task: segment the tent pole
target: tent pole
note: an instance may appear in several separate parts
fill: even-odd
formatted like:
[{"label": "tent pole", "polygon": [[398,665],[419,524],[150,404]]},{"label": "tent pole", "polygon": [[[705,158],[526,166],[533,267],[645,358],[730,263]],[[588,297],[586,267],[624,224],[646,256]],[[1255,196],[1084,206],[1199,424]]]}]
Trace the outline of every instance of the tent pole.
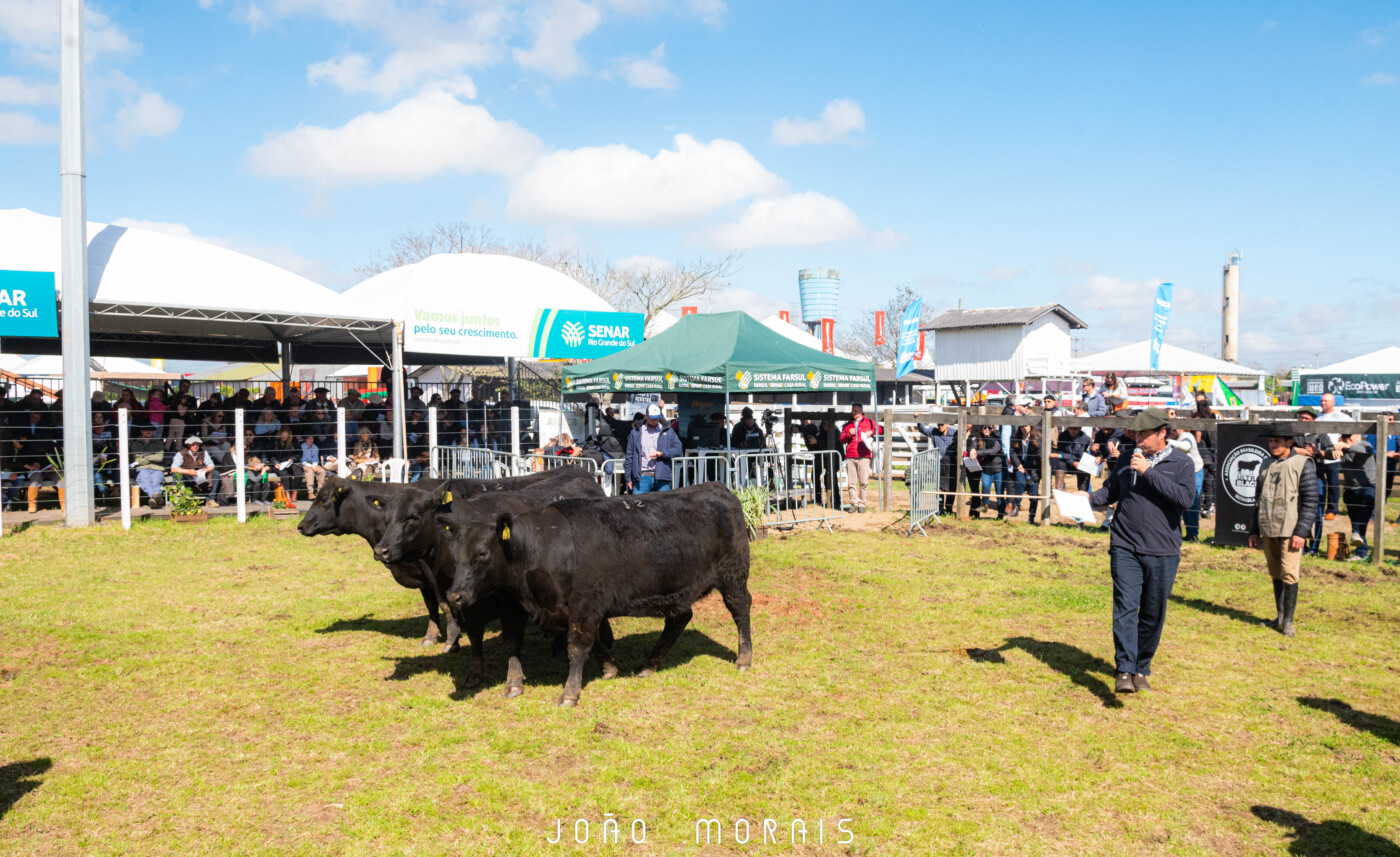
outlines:
[{"label": "tent pole", "polygon": [[281,369],[282,397],[285,402],[291,388],[292,366],[292,347],[289,341],[283,340],[279,342],[281,354]]},{"label": "tent pole", "polygon": [[507,357],[507,379],[509,399],[513,402],[517,399],[516,382],[516,358]]},{"label": "tent pole", "polygon": [[62,0],[60,7],[60,132],[62,297],[61,344],[64,389],[61,404],[64,422],[63,438],[65,502],[65,522],[70,528],[94,524],[94,487],[91,425],[89,308],[85,197],[83,3],[79,0]]},{"label": "tent pole", "polygon": [[405,426],[405,402],[403,352],[403,324],[397,321],[394,326],[392,357],[391,361],[393,418],[392,437],[392,456],[396,459],[403,459],[405,454],[404,444]]}]

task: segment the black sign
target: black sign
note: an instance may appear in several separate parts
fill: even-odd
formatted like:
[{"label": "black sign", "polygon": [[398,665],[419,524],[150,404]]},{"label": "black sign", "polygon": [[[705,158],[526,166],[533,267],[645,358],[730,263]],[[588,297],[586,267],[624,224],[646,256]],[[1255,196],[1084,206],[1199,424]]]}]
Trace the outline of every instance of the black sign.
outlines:
[{"label": "black sign", "polygon": [[1257,490],[1260,472],[1270,457],[1267,442],[1267,427],[1238,422],[1222,422],[1217,433],[1218,441],[1216,481],[1215,543],[1223,545],[1246,546],[1248,542],[1248,530],[1257,502]]}]

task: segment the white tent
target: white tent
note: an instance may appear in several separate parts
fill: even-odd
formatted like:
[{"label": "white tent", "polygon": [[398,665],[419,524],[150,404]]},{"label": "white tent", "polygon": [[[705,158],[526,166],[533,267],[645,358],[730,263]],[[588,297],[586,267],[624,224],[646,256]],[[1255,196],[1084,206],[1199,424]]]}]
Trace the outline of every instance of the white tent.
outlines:
[{"label": "white tent", "polygon": [[[793,341],[818,351],[822,350],[822,341],[820,337],[812,335],[802,328],[782,319],[779,315],[774,314],[762,319],[761,324]],[[847,352],[833,346],[836,356],[845,357],[851,357]]]},{"label": "white tent", "polygon": [[1318,368],[1301,370],[1297,395],[1300,402],[1314,402],[1314,398],[1326,393],[1342,396],[1348,405],[1383,407],[1389,408],[1400,402],[1400,347],[1392,346],[1373,352]]},{"label": "white tent", "polygon": [[1257,378],[1269,373],[1163,343],[1159,358],[1159,365],[1156,370],[1150,369],[1150,340],[1144,340],[1132,344],[1086,356],[1070,359],[1071,371],[1102,374],[1111,370],[1120,374],[1157,375],[1216,375]]},{"label": "white tent", "polygon": [[663,332],[668,329],[679,321],[679,317],[668,311],[662,310],[649,321],[646,327],[646,338],[651,338]]},{"label": "white tent", "polygon": [[575,310],[612,313],[612,306],[585,286],[555,269],[526,260],[501,254],[441,254],[376,275],[344,292],[344,307],[358,315],[390,318],[404,322],[404,351],[425,354],[501,357],[530,357],[532,336],[540,310]]},{"label": "white tent", "polygon": [[[181,378],[180,374],[155,369],[150,363],[123,357],[90,358],[91,377],[95,380],[175,380]],[[33,358],[10,370],[15,376],[37,378],[61,378],[63,373],[62,358],[56,355],[46,355]]]},{"label": "white tent", "polygon": [[1400,374],[1400,346],[1389,346],[1382,349],[1315,369],[1304,369],[1301,374],[1307,375],[1318,374]]}]

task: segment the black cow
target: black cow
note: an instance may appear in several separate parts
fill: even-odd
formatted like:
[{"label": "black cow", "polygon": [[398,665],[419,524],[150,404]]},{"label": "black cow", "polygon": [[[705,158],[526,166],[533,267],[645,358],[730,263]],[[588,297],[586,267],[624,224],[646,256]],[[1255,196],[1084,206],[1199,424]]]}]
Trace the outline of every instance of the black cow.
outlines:
[{"label": "black cow", "polygon": [[[305,536],[328,535],[359,535],[373,547],[383,536],[390,500],[410,486],[381,482],[364,482],[327,476],[326,483],[298,525],[299,532]],[[439,609],[440,593],[431,577],[419,562],[387,563],[392,577],[402,586],[420,590],[428,610],[429,624],[421,645],[425,646],[446,639],[445,652],[455,647],[460,632],[449,614],[445,621]],[[453,485],[456,496],[469,497],[496,491],[511,491],[559,478],[559,469],[520,477],[492,479],[424,480],[412,483],[413,487],[426,490],[445,484]]]},{"label": "black cow", "polygon": [[740,633],[737,666],[742,671],[751,665],[748,533],[740,503],[729,490],[714,482],[689,488],[640,496],[559,501],[540,510],[517,515],[503,514],[492,524],[478,523],[454,532],[450,515],[440,517],[457,566],[448,601],[457,607],[477,602],[497,588],[508,589],[546,630],[567,630],[570,672],[558,704],[575,706],[581,691],[583,666],[602,620],[617,616],[665,616],[665,629],[638,676],[651,675],[691,618],[693,603],[717,588]]},{"label": "black cow", "polygon": [[[517,515],[533,511],[560,500],[579,498],[601,498],[606,496],[594,477],[579,468],[564,467],[557,477],[508,492],[493,492],[465,498],[457,495],[451,482],[430,491],[400,491],[390,505],[382,538],[375,544],[374,557],[385,564],[419,562],[434,576],[436,592],[445,593],[452,583],[455,567],[446,537],[448,525],[460,530],[480,521],[492,525],[501,514]],[[486,623],[499,618],[509,654],[505,695],[508,699],[523,693],[524,675],[519,659],[527,614],[516,599],[501,589],[464,608],[452,607],[459,626],[465,631],[471,647],[473,673],[467,686],[476,686],[485,670],[482,643]],[[610,663],[611,627],[600,628],[598,653],[606,677],[616,676],[616,668]]]}]

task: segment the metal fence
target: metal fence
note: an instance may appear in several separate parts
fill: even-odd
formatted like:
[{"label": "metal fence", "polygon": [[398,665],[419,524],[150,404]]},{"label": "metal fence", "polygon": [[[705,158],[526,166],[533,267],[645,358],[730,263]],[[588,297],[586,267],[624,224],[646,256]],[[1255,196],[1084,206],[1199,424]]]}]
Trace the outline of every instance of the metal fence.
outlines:
[{"label": "metal fence", "polygon": [[788,527],[806,523],[818,523],[830,530],[830,521],[843,517],[840,483],[841,457],[837,451],[803,452],[764,451],[742,453],[733,457],[730,469],[730,487],[736,490],[754,486],[767,491],[767,499],[760,525],[766,527]]},{"label": "metal fence", "polygon": [[941,500],[941,479],[942,457],[936,449],[912,455],[905,472],[904,477],[909,491],[910,525],[906,535],[911,535],[916,529],[927,537],[923,524],[931,519],[937,522]]},{"label": "metal fence", "polygon": [[480,447],[436,446],[431,449],[432,469],[439,479],[488,479],[519,475],[527,471],[527,466],[520,458],[510,453]]},{"label": "metal fence", "polygon": [[719,481],[727,487],[733,487],[730,457],[723,453],[706,453],[692,452],[692,454],[672,459],[672,486],[678,488],[687,487],[713,481]]}]

